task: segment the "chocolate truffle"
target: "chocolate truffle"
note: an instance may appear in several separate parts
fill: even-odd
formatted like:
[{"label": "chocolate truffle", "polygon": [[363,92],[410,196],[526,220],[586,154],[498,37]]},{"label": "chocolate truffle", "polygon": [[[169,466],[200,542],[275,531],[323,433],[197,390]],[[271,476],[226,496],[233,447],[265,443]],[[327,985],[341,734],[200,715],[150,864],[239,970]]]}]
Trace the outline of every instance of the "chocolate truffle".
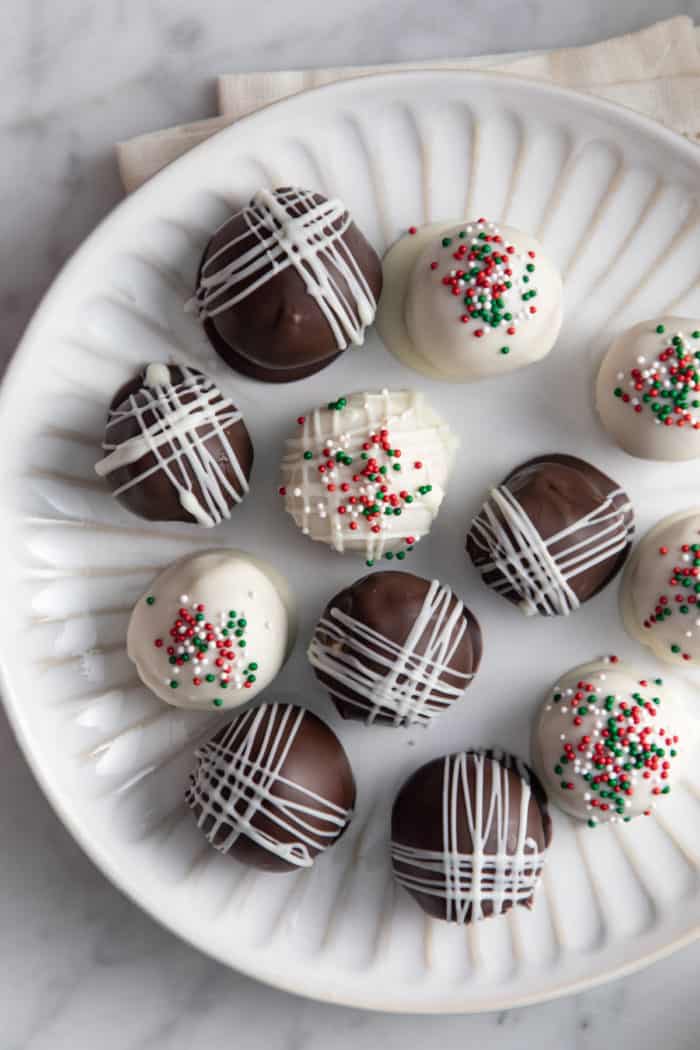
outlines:
[{"label": "chocolate truffle", "polygon": [[292,649],[295,630],[291,614],[291,601],[285,580],[269,565],[241,551],[220,548],[180,559],[161,572],[136,604],[128,626],[127,652],[144,684],[163,700],[177,707],[208,710],[236,707],[250,700],[273,680]]},{"label": "chocolate truffle", "polygon": [[649,814],[659,798],[669,793],[676,765],[679,738],[677,732],[681,714],[660,677],[646,678],[612,658],[576,667],[561,677],[544,702],[534,725],[532,747],[534,765],[551,800],[572,816],[594,827],[597,823],[626,821],[641,814]]},{"label": "chocolate truffle", "polygon": [[209,843],[216,849],[254,867],[269,871],[286,872],[310,867],[317,856],[337,840],[351,820],[355,799],[355,785],[352,770],[341,744],[331,729],[311,712],[290,704],[273,703],[243,712],[216,733],[208,743],[196,751],[196,765],[185,797]]},{"label": "chocolate truffle", "polygon": [[625,331],[612,343],[600,367],[596,389],[596,405],[602,424],[613,439],[629,454],[644,459],[666,461],[680,461],[700,458],[700,319],[662,317],[640,323]]},{"label": "chocolate truffle", "polygon": [[253,461],[253,446],[240,412],[211,379],[190,367],[159,364],[150,364],[140,375],[119,390],[111,403],[103,446],[106,456],[95,465],[96,474],[105,478],[115,497],[133,513],[148,520],[187,522],[210,528],[229,518],[232,510],[246,495]]},{"label": "chocolate truffle", "polygon": [[307,654],[320,682],[325,686],[342,717],[371,723],[382,722],[397,726],[426,724],[461,697],[478,668],[483,650],[479,623],[448,586],[404,572],[386,571],[364,577],[332,598],[318,623]]},{"label": "chocolate truffle", "polygon": [[657,659],[685,666],[700,662],[700,507],[663,518],[643,539],[631,556],[624,574],[620,593],[622,614],[625,627],[630,636],[650,648]]},{"label": "chocolate truffle", "polygon": [[394,877],[407,889],[426,913],[432,917],[462,924],[505,913],[516,904],[531,908],[551,837],[551,824],[545,796],[535,776],[520,759],[498,751],[467,751],[436,759],[419,768],[403,785],[393,806],[391,826],[391,849]]},{"label": "chocolate truffle", "polygon": [[248,206],[234,215],[215,232],[204,252],[192,306],[198,313],[212,346],[232,369],[265,382],[285,382],[307,377],[323,369],[351,344],[362,345],[366,327],[373,322],[382,283],[381,263],[342,202],[297,187],[258,191]]},{"label": "chocolate truffle", "polygon": [[433,378],[465,382],[507,373],[541,360],[555,344],[562,323],[562,282],[558,270],[534,238],[516,229],[482,220],[434,225],[412,230],[392,247],[384,261],[384,290],[377,317],[378,330],[388,349],[406,365]]},{"label": "chocolate truffle", "polygon": [[567,455],[551,454],[533,459],[515,469],[488,497],[467,536],[467,551],[486,584],[520,608],[524,614],[567,615],[603,589],[622,567],[629,551],[634,528],[633,510],[627,495],[617,484],[588,462]]},{"label": "chocolate truffle", "polygon": [[378,393],[358,393],[341,398],[298,417],[295,436],[287,440],[281,471],[283,483],[279,491],[286,508],[302,532],[340,552],[362,552],[369,566],[382,557],[403,560],[431,527],[442,503],[457,444],[448,427],[418,392],[384,390]]}]

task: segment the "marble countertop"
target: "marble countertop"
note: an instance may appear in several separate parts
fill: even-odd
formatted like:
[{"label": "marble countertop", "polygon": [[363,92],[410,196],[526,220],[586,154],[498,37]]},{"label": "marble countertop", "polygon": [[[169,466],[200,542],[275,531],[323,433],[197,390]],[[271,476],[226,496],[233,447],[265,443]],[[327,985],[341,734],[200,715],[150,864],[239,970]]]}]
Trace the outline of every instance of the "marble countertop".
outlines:
[{"label": "marble countertop", "polygon": [[[4,0],[0,59],[0,130],[1,150],[0,274],[1,362],[6,361],[41,296],[66,258],[122,196],[112,149],[114,141],[167,125],[210,115],[214,110],[214,76],[219,72],[384,61],[522,50],[592,42],[684,11],[700,22],[700,0],[588,0],[582,5],[549,0],[441,0],[421,5],[412,0],[265,0],[59,0]],[[544,1045],[563,1050],[619,1046],[697,1050],[700,1010],[697,988],[700,943],[632,977],[578,996],[527,1009],[473,1017],[414,1018],[371,1014],[309,1002],[269,989],[208,960],[154,923],[107,882],[68,835],[39,791],[0,711],[0,1022],[0,1050],[181,1050],[205,1046],[302,1050],[439,1045],[445,1049],[476,1045],[485,1050]]]}]

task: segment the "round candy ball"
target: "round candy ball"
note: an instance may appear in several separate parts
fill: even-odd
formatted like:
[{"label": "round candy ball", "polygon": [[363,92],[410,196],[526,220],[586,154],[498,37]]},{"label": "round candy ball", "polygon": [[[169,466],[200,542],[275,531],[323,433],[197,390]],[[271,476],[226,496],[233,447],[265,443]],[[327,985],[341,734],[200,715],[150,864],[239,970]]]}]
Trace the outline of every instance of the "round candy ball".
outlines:
[{"label": "round candy ball", "polygon": [[640,323],[623,332],[611,345],[600,367],[596,387],[596,405],[602,424],[613,439],[629,454],[643,459],[673,461],[696,459],[700,454],[700,320],[674,317],[663,317]]},{"label": "round candy ball", "polygon": [[622,580],[621,607],[625,627],[630,636],[650,648],[656,657],[669,663],[692,666],[700,661],[700,507],[665,517],[643,537],[630,558]]},{"label": "round candy ball", "polygon": [[120,388],[111,403],[103,446],[106,455],[94,466],[98,475],[105,478],[115,497],[133,513],[148,520],[188,522],[211,528],[230,517],[231,511],[246,495],[253,462],[253,446],[240,412],[210,378],[190,367],[158,364],[150,365],[136,378]]},{"label": "round candy ball", "polygon": [[283,485],[279,489],[286,509],[302,532],[340,552],[361,552],[370,566],[381,558],[402,560],[430,530],[444,497],[458,441],[419,392],[385,390],[345,396],[298,417],[295,436],[287,440],[281,471]]},{"label": "round candy ball", "polygon": [[436,759],[419,768],[402,786],[394,803],[391,824],[391,852],[394,877],[413,896],[424,911],[432,917],[462,924],[505,913],[517,904],[531,908],[551,838],[551,823],[544,794],[535,776],[520,759],[497,751],[467,751]]},{"label": "round candy ball", "polygon": [[593,826],[602,823],[625,821],[653,810],[658,800],[670,792],[678,757],[680,712],[660,677],[646,678],[623,664],[603,660],[577,667],[560,677],[542,706],[534,724],[532,746],[534,766],[550,799],[572,816]]},{"label": "round candy ball", "polygon": [[127,629],[127,652],[144,684],[160,698],[175,707],[209,710],[235,707],[250,700],[273,680],[288,657],[294,642],[295,627],[290,614],[291,602],[286,582],[271,566],[240,551],[221,549],[188,556],[176,562],[159,574],[136,604]]},{"label": "round candy ball", "polygon": [[215,350],[232,369],[265,382],[285,382],[301,379],[324,368],[351,344],[362,345],[366,327],[373,322],[382,283],[381,265],[376,253],[355,224],[342,201],[294,187],[256,192],[249,205],[231,217],[214,233],[203,254],[193,305]]},{"label": "round candy ball", "polygon": [[355,800],[355,782],[348,758],[334,732],[311,712],[290,704],[272,703],[245,711],[217,732],[208,743],[198,749],[186,799],[209,843],[222,853],[254,867],[268,871],[286,872],[311,867],[317,855],[333,844],[345,830],[351,819]]},{"label": "round candy ball", "polygon": [[433,378],[465,382],[501,375],[532,364],[547,355],[557,340],[562,320],[562,281],[557,269],[536,239],[517,229],[480,219],[448,225],[438,224],[414,230],[395,244],[384,259],[385,287],[377,318],[379,331],[387,347],[405,364]]},{"label": "round candy ball", "polygon": [[528,615],[567,615],[602,590],[620,570],[629,551],[634,530],[632,503],[619,485],[587,462],[568,455],[551,454],[532,459],[511,472],[500,486],[492,490],[467,535],[466,549],[485,583]]},{"label": "round candy ball", "polygon": [[384,571],[364,577],[331,598],[318,623],[307,654],[319,681],[326,687],[341,717],[371,723],[380,722],[395,726],[426,725],[461,697],[478,669],[483,648],[479,623],[448,586],[404,572]]}]

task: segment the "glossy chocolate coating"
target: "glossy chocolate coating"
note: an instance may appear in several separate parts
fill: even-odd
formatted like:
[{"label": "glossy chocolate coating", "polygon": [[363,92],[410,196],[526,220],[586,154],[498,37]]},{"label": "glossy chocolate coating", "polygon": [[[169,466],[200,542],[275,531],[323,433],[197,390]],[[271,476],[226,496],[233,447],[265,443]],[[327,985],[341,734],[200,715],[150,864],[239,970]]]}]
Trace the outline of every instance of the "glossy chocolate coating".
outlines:
[{"label": "glossy chocolate coating", "polygon": [[[267,871],[286,872],[298,869],[298,865],[275,852],[277,846],[289,846],[300,840],[296,820],[299,815],[313,835],[319,831],[323,845],[306,843],[308,863],[340,837],[350,821],[356,793],[354,777],[345,751],[333,731],[312,712],[287,704],[266,704],[256,709],[250,709],[218,731],[203,749],[192,777],[187,800],[204,833],[214,847],[248,865]],[[208,754],[218,753],[215,773],[201,764]],[[249,819],[252,828],[261,838],[257,840],[241,829],[241,818]],[[234,739],[231,735],[244,719],[249,732]],[[262,804],[256,794],[262,786],[268,794]],[[335,815],[333,820],[323,819],[324,807]],[[294,719],[301,711],[302,717],[298,728],[293,732]],[[347,818],[338,824],[338,810],[347,812]],[[237,794],[233,802],[231,787]]]},{"label": "glossy chocolate coating", "polygon": [[[620,571],[629,553],[634,529],[633,513],[627,496],[618,484],[588,462],[569,455],[549,454],[532,459],[513,470],[501,484],[513,495],[541,539],[545,541],[574,526],[600,507],[611,497],[613,511],[618,511],[617,528],[626,541],[621,549],[607,557],[603,557],[567,580],[580,604],[597,595]],[[475,566],[482,570],[482,578],[487,585],[496,587],[503,596],[516,605],[521,604],[525,591],[518,586],[518,577],[522,567],[529,568],[527,550],[523,550],[504,517],[498,517],[510,540],[517,545],[522,558],[519,566],[509,563],[508,577],[496,566],[492,566],[490,557],[480,544],[474,523],[467,536],[466,549]],[[554,559],[575,547],[582,550],[587,542],[592,544],[601,533],[601,524],[584,524],[564,540],[556,540],[548,550]],[[538,601],[536,610],[547,615],[547,608]]]},{"label": "glossy chocolate coating", "polygon": [[[316,300],[309,293],[302,277],[295,267],[290,265],[283,268],[235,304],[203,322],[205,331],[214,349],[231,368],[247,376],[267,382],[289,382],[307,377],[323,369],[342,353],[331,328]],[[214,235],[205,249],[199,273],[212,257],[220,252],[216,265],[221,269],[250,251],[255,251],[259,239],[249,231],[245,213],[241,211],[230,218]],[[352,221],[342,237],[345,248],[356,261],[377,302],[382,288],[382,265],[375,251]],[[328,272],[348,302],[351,297],[346,281],[326,253],[321,252]],[[320,194],[312,194],[314,203],[322,203],[327,199]],[[245,289],[247,283],[243,280],[238,291]],[[283,189],[275,190],[275,194],[287,192]]]},{"label": "glossy chocolate coating", "polygon": [[[232,451],[246,480],[250,477],[253,463],[253,444],[242,417],[223,429],[229,449],[208,422],[197,426],[193,417],[188,437],[175,438],[159,445],[160,457],[167,459],[171,470],[179,485],[189,482],[194,498],[202,505],[206,503],[196,474],[187,456],[179,455],[183,448],[192,446],[196,439],[203,439],[206,452],[240,500],[246,494],[231,458]],[[134,462],[119,467],[106,475],[105,479],[118,501],[139,517],[153,521],[170,521],[192,523],[196,519],[182,506],[178,489],[166,472],[161,468],[155,455],[149,451]],[[111,445],[119,445],[141,435],[144,429],[156,424],[156,415],[145,407],[152,402],[153,391],[144,384],[144,371],[139,376],[125,384],[117,391],[110,405],[110,417],[105,440]],[[183,369],[171,364],[168,368],[172,385],[184,381]],[[179,398],[179,408],[185,407],[196,400],[198,394],[186,390]],[[127,411],[127,402],[132,395],[137,408],[146,409],[138,415]],[[222,393],[212,399],[211,406],[224,405],[226,399]],[[226,500],[229,512],[236,504],[237,500],[230,496]],[[189,376],[204,376],[198,370],[188,369]],[[112,412],[124,416],[113,423]]]},{"label": "glossy chocolate coating", "polygon": [[[329,689],[333,702],[343,718],[397,724],[412,724],[411,706],[402,714],[381,701],[387,675],[395,682],[395,693],[404,686],[410,690],[417,705],[428,709],[428,714],[449,707],[454,699],[454,691],[464,691],[479,666],[482,653],[482,638],[479,623],[457,596],[445,588],[441,588],[444,598],[434,611],[425,612],[431,581],[406,572],[384,571],[365,576],[333,597],[327,605],[316,629],[312,651],[318,646],[343,660],[340,675],[330,674],[315,665],[314,669],[320,682]],[[353,659],[359,660],[366,671],[379,677],[371,696],[369,687],[361,693],[343,678],[342,669]],[[421,659],[441,635],[450,654],[446,665],[437,657],[427,662]],[[407,672],[394,678],[397,663]],[[458,621],[451,615],[456,607],[462,609]],[[442,666],[438,674],[432,675],[436,662]],[[352,628],[348,629],[345,617],[353,618]],[[371,653],[376,653],[381,659],[372,661]],[[335,628],[331,635],[324,623]],[[414,630],[420,616],[420,628]]]},{"label": "glossy chocolate coating", "polygon": [[[436,758],[418,769],[403,783],[393,806],[391,822],[392,847],[398,843],[428,857],[428,866],[392,858],[397,879],[417,880],[425,891],[406,887],[427,915],[441,920],[468,922],[510,910],[516,897],[518,904],[531,908],[539,874],[535,865],[525,860],[519,869],[519,876],[510,887],[508,878],[513,874],[508,860],[515,857],[521,833],[522,792],[528,792],[525,835],[530,849],[542,856],[552,839],[552,827],[545,794],[535,774],[516,758],[501,752],[465,752],[448,757],[450,761],[464,760],[465,777],[458,777],[456,791],[445,792],[445,757]],[[470,859],[472,866],[462,865],[461,874],[453,873],[463,892],[462,913],[458,919],[456,899],[443,891],[447,885],[445,873],[456,855]],[[505,900],[494,900],[494,877],[487,867],[494,862],[506,886]],[[498,814],[507,814],[505,839],[500,841],[497,832]],[[480,839],[487,832],[479,847],[475,844],[470,825],[470,814]],[[477,763],[484,760],[483,780],[477,790]],[[492,758],[498,767],[499,789],[494,785]],[[474,887],[473,877],[475,869],[482,872],[480,886]],[[446,827],[452,837],[446,843]],[[439,862],[442,855],[447,858],[444,866]]]}]

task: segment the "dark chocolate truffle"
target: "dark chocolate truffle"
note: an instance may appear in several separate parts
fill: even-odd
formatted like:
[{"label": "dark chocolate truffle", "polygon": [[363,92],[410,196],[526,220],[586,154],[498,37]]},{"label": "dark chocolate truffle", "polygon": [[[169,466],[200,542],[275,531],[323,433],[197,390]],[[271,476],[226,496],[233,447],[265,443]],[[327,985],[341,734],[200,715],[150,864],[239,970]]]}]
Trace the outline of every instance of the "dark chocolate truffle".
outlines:
[{"label": "dark chocolate truffle", "polygon": [[410,893],[429,916],[461,924],[505,913],[516,904],[531,908],[551,837],[551,822],[544,793],[532,771],[520,759],[498,751],[467,751],[436,759],[419,768],[403,785],[393,805],[391,831],[392,864],[395,878]]},{"label": "dark chocolate truffle", "polygon": [[204,252],[193,302],[213,347],[232,369],[265,382],[285,382],[300,379],[320,371],[351,344],[362,345],[366,327],[372,323],[382,285],[381,262],[340,201],[295,187],[258,191],[249,205],[231,217],[216,231]]},{"label": "dark chocolate truffle", "polygon": [[622,567],[629,552],[634,531],[634,517],[631,503],[622,488],[592,465],[573,456],[552,454],[533,459],[515,469],[488,497],[467,536],[466,549],[485,582],[528,615],[567,615],[603,589]]},{"label": "dark chocolate truffle", "polygon": [[186,366],[170,366],[158,363],[149,365],[140,376],[120,388],[111,403],[103,445],[106,456],[95,465],[96,473],[105,478],[115,497],[133,513],[148,520],[187,522],[211,528],[230,517],[231,510],[246,496],[253,459],[253,446],[240,412],[209,377]]},{"label": "dark chocolate truffle", "polygon": [[317,855],[334,843],[349,824],[355,800],[355,783],[350,763],[334,732],[311,712],[290,704],[274,703],[247,710],[217,732],[210,741],[196,752],[197,762],[185,797],[209,843],[221,852],[259,869],[283,872],[310,867]]},{"label": "dark chocolate truffle", "polygon": [[366,576],[331,598],[317,626],[307,654],[318,678],[327,689],[341,717],[367,722],[382,722],[397,726],[426,724],[460,698],[478,668],[483,648],[479,623],[448,586],[404,572],[388,571]]}]

